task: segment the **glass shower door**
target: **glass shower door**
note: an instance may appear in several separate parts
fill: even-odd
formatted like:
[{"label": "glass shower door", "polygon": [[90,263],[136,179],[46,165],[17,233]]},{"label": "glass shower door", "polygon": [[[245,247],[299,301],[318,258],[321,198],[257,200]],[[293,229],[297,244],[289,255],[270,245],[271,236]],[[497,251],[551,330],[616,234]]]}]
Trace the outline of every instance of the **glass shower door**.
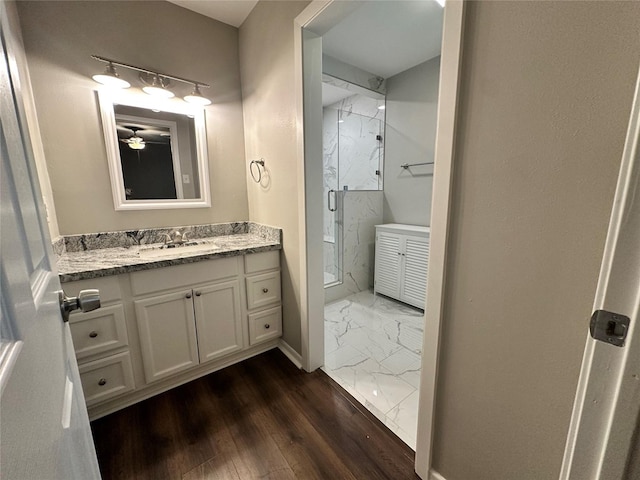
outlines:
[{"label": "glass shower door", "polygon": [[323,122],[323,187],[325,204],[323,210],[323,227],[324,283],[325,287],[341,283],[342,279],[342,228],[341,201],[338,189],[338,110],[325,107]]}]

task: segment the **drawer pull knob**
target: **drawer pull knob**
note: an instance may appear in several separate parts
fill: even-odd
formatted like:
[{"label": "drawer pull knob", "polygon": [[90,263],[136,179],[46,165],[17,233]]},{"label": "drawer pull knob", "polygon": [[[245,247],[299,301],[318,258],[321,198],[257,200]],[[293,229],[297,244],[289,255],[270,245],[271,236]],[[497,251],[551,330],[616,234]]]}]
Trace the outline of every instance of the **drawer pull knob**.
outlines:
[{"label": "drawer pull knob", "polygon": [[269,329],[270,327],[270,323],[269,325],[268,323],[264,325],[265,330],[266,329]]},{"label": "drawer pull knob", "polygon": [[185,297],[188,299],[192,298],[192,294],[191,293],[187,293]]},{"label": "drawer pull knob", "polygon": [[269,289],[268,291],[268,288],[263,288],[262,291],[264,293],[268,293]]},{"label": "drawer pull knob", "polygon": [[107,383],[107,380],[105,378],[101,378],[100,380],[99,378],[98,385],[103,386]]},{"label": "drawer pull knob", "polygon": [[200,291],[196,291],[195,294],[197,296],[201,296],[201,292]]},{"label": "drawer pull knob", "polygon": [[89,333],[89,337],[91,338],[95,338],[99,335],[98,334],[96,331],[92,331]]}]

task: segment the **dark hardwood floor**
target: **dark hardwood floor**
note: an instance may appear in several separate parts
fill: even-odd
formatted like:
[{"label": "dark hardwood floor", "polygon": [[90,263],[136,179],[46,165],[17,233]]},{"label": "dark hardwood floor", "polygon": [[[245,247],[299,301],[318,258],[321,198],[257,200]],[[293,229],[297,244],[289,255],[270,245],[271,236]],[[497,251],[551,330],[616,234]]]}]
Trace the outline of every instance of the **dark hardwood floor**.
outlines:
[{"label": "dark hardwood floor", "polygon": [[266,353],[184,385],[93,422],[92,429],[103,479],[217,479],[332,479],[418,479],[413,470],[414,452],[320,370],[310,374],[298,370],[278,349]]}]

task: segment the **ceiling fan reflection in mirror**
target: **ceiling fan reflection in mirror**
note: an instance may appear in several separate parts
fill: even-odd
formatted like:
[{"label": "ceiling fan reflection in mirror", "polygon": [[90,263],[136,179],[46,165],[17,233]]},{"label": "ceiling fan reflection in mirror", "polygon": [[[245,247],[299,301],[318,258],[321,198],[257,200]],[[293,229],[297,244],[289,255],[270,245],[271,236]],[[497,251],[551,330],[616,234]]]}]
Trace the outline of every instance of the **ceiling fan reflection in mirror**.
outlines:
[{"label": "ceiling fan reflection in mirror", "polygon": [[145,148],[146,144],[145,140],[136,133],[142,129],[138,127],[130,126],[125,127],[132,132],[132,136],[124,139],[119,140],[127,144],[128,144],[129,148],[136,150],[141,150]]},{"label": "ceiling fan reflection in mirror", "polygon": [[127,144],[133,150],[143,150],[147,144],[162,144],[166,145],[171,143],[169,129],[155,126],[125,125],[117,125],[119,140],[120,141]]}]

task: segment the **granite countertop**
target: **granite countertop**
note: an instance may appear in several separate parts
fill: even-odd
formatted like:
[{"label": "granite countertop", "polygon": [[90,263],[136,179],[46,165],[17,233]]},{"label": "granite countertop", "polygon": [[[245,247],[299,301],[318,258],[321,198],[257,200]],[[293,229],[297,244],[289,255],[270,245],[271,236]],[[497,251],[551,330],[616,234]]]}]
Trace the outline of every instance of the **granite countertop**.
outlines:
[{"label": "granite countertop", "polygon": [[[201,261],[205,260],[282,249],[281,229],[245,222],[231,224],[216,224],[214,229],[205,229],[200,231],[195,227],[178,227],[174,228],[196,234],[189,240],[197,245],[172,248],[162,248],[163,242],[152,242],[171,229],[140,230],[133,232],[113,232],[66,237],[63,240],[63,247],[53,245],[57,255],[57,267],[61,282],[67,282],[88,279]],[[117,241],[114,236],[120,236],[124,246],[113,246]],[[214,234],[207,237],[206,233]],[[106,244],[107,248],[99,247]]]}]

